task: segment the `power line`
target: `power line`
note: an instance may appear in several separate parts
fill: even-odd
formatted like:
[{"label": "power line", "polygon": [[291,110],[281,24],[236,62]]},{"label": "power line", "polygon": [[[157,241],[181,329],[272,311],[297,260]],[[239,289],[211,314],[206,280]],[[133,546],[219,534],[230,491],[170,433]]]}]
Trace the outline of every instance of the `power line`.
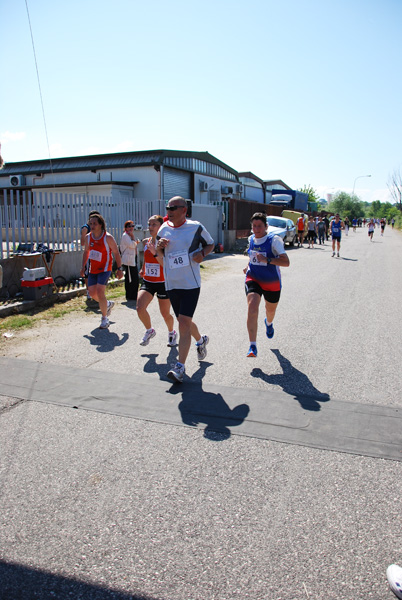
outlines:
[{"label": "power line", "polygon": [[49,142],[47,126],[44,105],[41,87],[38,65],[37,60],[34,40],[29,11],[28,4],[28,0],[25,0],[26,7],[31,37],[34,58],[36,70],[39,92],[42,110],[43,119],[46,139],[49,157],[50,168],[54,186],[54,176]]}]

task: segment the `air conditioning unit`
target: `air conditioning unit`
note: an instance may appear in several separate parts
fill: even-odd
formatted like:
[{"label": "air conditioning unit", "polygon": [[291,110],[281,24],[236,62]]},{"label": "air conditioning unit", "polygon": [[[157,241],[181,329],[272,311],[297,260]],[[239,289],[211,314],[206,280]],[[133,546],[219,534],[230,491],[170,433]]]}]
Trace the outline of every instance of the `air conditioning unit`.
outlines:
[{"label": "air conditioning unit", "polygon": [[208,182],[204,181],[200,181],[200,191],[208,191],[209,187]]},{"label": "air conditioning unit", "polygon": [[240,195],[241,194],[244,192],[244,185],[240,184],[237,187],[237,191]]},{"label": "air conditioning unit", "polygon": [[25,176],[23,175],[14,175],[9,178],[11,186],[15,187],[19,187],[25,185]]}]

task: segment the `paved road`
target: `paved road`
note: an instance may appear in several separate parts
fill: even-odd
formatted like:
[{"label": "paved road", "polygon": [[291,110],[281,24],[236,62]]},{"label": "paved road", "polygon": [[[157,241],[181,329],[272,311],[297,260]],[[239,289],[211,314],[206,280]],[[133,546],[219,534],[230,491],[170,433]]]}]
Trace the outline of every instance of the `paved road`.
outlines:
[{"label": "paved road", "polygon": [[[0,516],[3,565],[0,572],[10,589],[16,582],[26,598],[59,597],[108,598],[215,599],[375,599],[391,597],[384,578],[388,563],[402,561],[400,534],[401,463],[237,436],[204,438],[203,429],[186,428],[32,402],[18,402],[4,397],[0,423],[2,439]],[[402,235],[388,229],[382,239],[377,230],[372,244],[363,229],[344,237],[340,259],[331,258],[330,246],[289,250],[292,267],[283,270],[284,289],[277,315],[275,338],[269,343],[260,327],[258,359],[246,359],[245,301],[242,283],[245,258],[238,256],[219,256],[208,261],[196,321],[211,338],[206,366],[200,370],[193,351],[186,371],[204,385],[212,384],[260,390],[265,394],[282,391],[289,395],[314,397],[318,404],[332,400],[398,408],[402,405],[400,376],[402,320],[397,317],[402,288]],[[156,384],[165,377],[167,363],[175,354],[166,347],[165,332],[155,306],[152,310],[158,334],[146,349],[137,345],[143,332],[134,311],[120,302],[113,311],[110,331],[97,330],[99,316],[85,311],[1,341],[0,354],[50,365],[120,373],[129,391],[145,373]]]}]

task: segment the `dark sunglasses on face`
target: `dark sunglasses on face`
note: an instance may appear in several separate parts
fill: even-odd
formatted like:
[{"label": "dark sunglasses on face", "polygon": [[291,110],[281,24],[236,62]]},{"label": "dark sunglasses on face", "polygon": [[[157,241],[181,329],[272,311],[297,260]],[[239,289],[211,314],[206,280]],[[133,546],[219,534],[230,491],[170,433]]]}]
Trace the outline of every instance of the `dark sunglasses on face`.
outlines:
[{"label": "dark sunglasses on face", "polygon": [[175,205],[171,206],[167,206],[166,209],[172,211],[174,211],[178,209],[179,208],[186,208],[183,206],[178,205]]},{"label": "dark sunglasses on face", "polygon": [[126,228],[134,228],[134,225],[127,225]]}]

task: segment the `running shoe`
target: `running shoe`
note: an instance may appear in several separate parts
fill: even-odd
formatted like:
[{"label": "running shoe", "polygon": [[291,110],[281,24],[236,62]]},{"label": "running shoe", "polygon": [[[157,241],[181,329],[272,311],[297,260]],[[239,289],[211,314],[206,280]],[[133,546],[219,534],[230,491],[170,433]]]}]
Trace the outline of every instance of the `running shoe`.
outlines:
[{"label": "running shoe", "polygon": [[335,256],[335,252],[333,252],[332,255],[333,258]]},{"label": "running shoe", "polygon": [[111,316],[110,315],[115,303],[113,302],[115,301],[108,301],[107,304],[107,316]]},{"label": "running shoe", "polygon": [[257,349],[256,345],[252,344],[251,343],[249,350],[247,354],[247,357],[257,357]]},{"label": "running shoe", "polygon": [[338,257],[340,257],[340,253],[338,251],[337,256]]},{"label": "running shoe", "polygon": [[146,331],[140,343],[141,346],[146,346],[148,345],[150,340],[156,335],[156,331],[152,328],[151,330],[146,330]]},{"label": "running shoe", "polygon": [[207,350],[206,347],[209,342],[209,338],[207,335],[203,335],[202,338],[203,341],[199,344],[200,343],[196,343],[197,353],[198,360],[202,360],[206,358],[207,354]]},{"label": "running shoe", "polygon": [[274,334],[274,330],[272,322],[269,326],[267,323],[267,319],[265,319],[266,333],[266,334],[269,339],[273,338]]},{"label": "running shoe", "polygon": [[110,323],[110,322],[107,316],[106,317],[102,317],[100,327],[100,329],[107,329],[109,327]]},{"label": "running shoe", "polygon": [[167,377],[175,382],[177,382],[182,383],[185,372],[185,366],[180,363],[176,363],[172,368],[167,374]]},{"label": "running shoe", "polygon": [[389,585],[391,590],[397,598],[402,599],[402,568],[395,564],[393,564],[388,567],[386,572]]},{"label": "running shoe", "polygon": [[174,329],[173,332],[168,334],[168,341],[167,346],[170,347],[174,347],[178,345],[177,339],[178,335],[176,331]]}]

